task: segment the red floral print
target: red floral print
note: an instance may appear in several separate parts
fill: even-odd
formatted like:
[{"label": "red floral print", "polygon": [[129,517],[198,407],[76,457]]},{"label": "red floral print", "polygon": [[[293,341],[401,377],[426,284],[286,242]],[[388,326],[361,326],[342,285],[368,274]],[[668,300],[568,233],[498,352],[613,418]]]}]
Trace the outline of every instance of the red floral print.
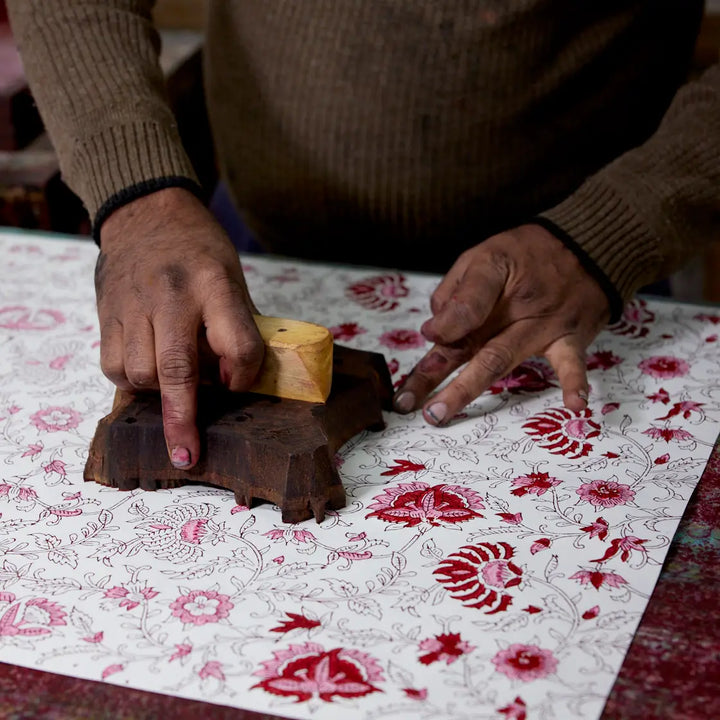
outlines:
[{"label": "red floral print", "polygon": [[48,432],[56,432],[70,430],[78,427],[82,419],[81,414],[72,409],[67,407],[52,406],[38,411],[31,415],[30,419],[32,423],[38,430]]},{"label": "red floral print", "polygon": [[664,464],[668,463],[670,459],[670,455],[667,453],[665,453],[654,460],[654,464],[658,465],[660,464]]},{"label": "red floral print", "polygon": [[552,542],[549,538],[540,538],[532,543],[530,550],[531,554],[536,554],[547,549],[551,546]]},{"label": "red floral print", "polygon": [[623,359],[617,356],[611,351],[596,351],[596,352],[588,355],[586,359],[586,366],[588,371],[597,369],[606,370],[610,369],[622,363]]},{"label": "red floral print", "polygon": [[613,539],[610,544],[605,553],[602,557],[591,561],[592,562],[602,563],[620,553],[620,558],[622,562],[626,562],[630,559],[631,552],[636,551],[646,555],[647,551],[643,546],[648,540],[638,538],[634,536],[625,536],[625,537]]},{"label": "red floral print", "polygon": [[526,682],[543,678],[555,672],[558,662],[551,651],[542,649],[535,645],[513,644],[505,650],[501,650],[493,657],[492,661],[497,671],[512,679],[520,680]]},{"label": "red floral print", "polygon": [[193,648],[190,644],[184,643],[174,645],[176,649],[167,662],[172,662],[177,659],[181,660],[186,657],[191,653]]},{"label": "red floral print", "polygon": [[511,524],[518,525],[522,523],[523,519],[522,513],[496,513],[497,516],[501,518],[502,521]]},{"label": "red floral print", "polygon": [[212,590],[194,590],[177,598],[170,606],[173,616],[178,618],[185,624],[190,624],[200,626],[210,623],[217,622],[229,616],[229,612],[234,606],[228,596]]},{"label": "red floral print", "polygon": [[356,323],[343,323],[339,325],[329,328],[334,340],[339,341],[348,341],[361,334],[365,334],[367,330],[361,327]]},{"label": "red floral print", "polygon": [[538,472],[534,472],[513,479],[512,484],[513,489],[510,494],[520,497],[530,494],[541,496],[553,487],[559,485],[561,481],[555,477],[551,477],[548,473]]},{"label": "red floral print", "polygon": [[147,587],[130,589],[119,586],[115,586],[105,591],[104,597],[111,599],[120,599],[119,606],[131,610],[137,607],[141,604],[157,596],[159,593],[152,588]]},{"label": "red floral print", "polygon": [[605,540],[608,534],[608,522],[601,517],[598,517],[592,524],[581,528],[581,531],[589,533],[590,538],[598,537],[601,541]]},{"label": "red floral print", "polygon": [[612,403],[607,403],[602,407],[601,412],[602,415],[606,415],[620,408],[620,404],[616,402],[610,402]]},{"label": "red floral print", "polygon": [[646,336],[649,332],[649,326],[655,319],[655,314],[651,311],[647,309],[647,304],[645,300],[635,299],[625,306],[621,319],[616,323],[608,328],[612,333],[633,338],[641,338]]},{"label": "red floral print", "polygon": [[588,407],[579,412],[573,412],[565,408],[552,408],[530,418],[523,426],[526,433],[535,440],[537,444],[555,454],[560,454],[573,459],[578,459],[588,455],[593,446],[587,441],[600,435],[600,426],[591,419],[593,413]]},{"label": "red floral print", "polygon": [[101,676],[102,680],[104,680],[111,675],[115,674],[124,670],[124,664],[112,664],[103,669]]},{"label": "red floral print", "polygon": [[44,598],[32,598],[24,602],[18,600],[14,593],[4,591],[0,593],[0,637],[28,636],[32,637],[50,635],[53,627],[66,625],[67,612],[59,604]]},{"label": "red floral print", "polygon": [[421,524],[427,524],[431,526],[451,525],[482,517],[478,511],[483,509],[482,496],[466,487],[442,484],[433,486],[422,482],[404,483],[388,488],[380,495],[376,496],[368,506],[373,512],[367,514],[365,518],[376,517],[386,522],[404,524],[405,527],[413,527]]},{"label": "red floral print", "polygon": [[286,545],[291,544],[298,545],[312,542],[316,539],[311,531],[302,529],[298,529],[291,527],[284,527],[270,530],[264,533],[264,535],[274,541],[283,541]]},{"label": "red floral print", "polygon": [[209,504],[196,504],[186,503],[175,506],[169,506],[147,519],[142,526],[147,532],[141,535],[141,542],[146,550],[160,559],[168,559],[178,562],[194,562],[202,556],[203,551],[201,545],[208,540],[209,529],[212,518],[218,510]]},{"label": "red floral print", "polygon": [[689,431],[679,428],[665,427],[661,428],[654,426],[652,426],[642,433],[656,440],[663,440],[667,443],[674,441],[682,442],[695,440],[693,436]]},{"label": "red floral print", "polygon": [[387,468],[389,469],[381,473],[382,476],[392,476],[401,474],[405,472],[411,472],[415,473],[426,469],[425,464],[416,463],[409,460],[399,459],[395,459],[394,461],[397,465]]},{"label": "red floral print", "polygon": [[581,617],[585,620],[589,620],[593,619],[599,615],[600,609],[598,605],[595,605],[584,612]]},{"label": "red floral print", "polygon": [[690,364],[683,359],[672,356],[653,356],[640,362],[638,366],[642,372],[656,378],[672,378],[685,376],[690,371]]},{"label": "red floral print", "polygon": [[518,695],[511,704],[497,710],[497,712],[506,716],[507,720],[527,720],[526,704]]},{"label": "red floral print", "polygon": [[5,482],[0,484],[0,498],[5,498],[10,501],[31,502],[37,499],[37,492],[31,488],[22,486],[14,483],[12,484]]},{"label": "red floral print", "polygon": [[629,485],[610,480],[595,480],[590,482],[582,484],[576,491],[582,500],[590,503],[597,507],[608,508],[634,501],[635,493]]},{"label": "red floral print", "polygon": [[304,615],[290,612],[286,612],[287,619],[282,620],[279,626],[270,629],[271,632],[282,633],[286,633],[296,629],[311,629],[322,625],[319,621],[305,617]]},{"label": "red floral print", "polygon": [[426,688],[419,689],[411,688],[403,688],[403,691],[407,697],[412,699],[419,700],[426,700],[428,692]]},{"label": "red floral print", "polygon": [[472,546],[465,546],[442,561],[434,573],[438,582],[444,585],[454,599],[460,600],[467,608],[487,608],[484,614],[493,614],[507,610],[512,602],[512,597],[504,591],[520,584],[523,571],[512,561],[514,549],[505,542],[497,543],[482,543]]},{"label": "red floral print", "polygon": [[555,376],[551,368],[543,362],[530,360],[523,363],[513,370],[506,376],[492,384],[488,389],[493,395],[505,392],[512,394],[541,392],[549,388],[558,386],[554,381]]},{"label": "red floral print", "polygon": [[67,474],[66,467],[65,463],[62,460],[56,459],[43,466],[43,470],[46,474],[50,475],[55,474],[59,475],[61,478],[65,478]]},{"label": "red floral print", "polygon": [[606,585],[612,588],[618,588],[628,583],[623,577],[615,573],[589,570],[581,570],[570,576],[570,579],[575,579],[582,585],[590,584],[597,590]]},{"label": "red floral print", "polygon": [[274,652],[272,659],[262,663],[262,668],[253,674],[263,679],[251,688],[260,688],[271,694],[287,697],[295,697],[297,703],[317,697],[326,702],[333,702],[335,698],[355,698],[382,691],[375,684],[384,681],[382,670],[377,661],[368,654],[352,649],[336,648],[326,651],[323,646],[315,643],[305,643],[301,645],[290,645],[288,649]]},{"label": "red floral print", "polygon": [[664,404],[669,404],[670,400],[669,394],[665,389],[661,387],[658,392],[651,395],[645,396],[654,402],[660,402]]},{"label": "red floral print", "polygon": [[346,297],[369,309],[385,312],[395,309],[398,305],[397,298],[403,298],[408,296],[409,290],[406,284],[405,277],[401,274],[386,274],[365,279],[350,286],[346,291]]},{"label": "red floral print", "polygon": [[710,314],[701,313],[694,316],[694,319],[710,323],[714,325],[720,324],[720,315]]},{"label": "red floral print", "polygon": [[417,331],[408,329],[394,329],[381,335],[378,340],[380,344],[394,350],[416,349],[424,346],[426,342],[425,338]]},{"label": "red floral print", "polygon": [[432,638],[425,639],[419,644],[419,648],[424,654],[419,657],[419,661],[426,666],[439,661],[450,665],[463,655],[471,652],[475,647],[462,640],[459,633],[451,633],[447,634],[439,634]]},{"label": "red floral print", "polygon": [[666,415],[656,418],[658,420],[667,420],[678,415],[682,415],[683,418],[690,419],[693,412],[697,412],[702,417],[703,411],[699,409],[705,404],[689,401],[675,402]]},{"label": "red floral print", "polygon": [[198,676],[202,679],[206,679],[211,677],[223,682],[224,682],[226,678],[222,668],[222,664],[218,661],[207,661],[198,672]]}]

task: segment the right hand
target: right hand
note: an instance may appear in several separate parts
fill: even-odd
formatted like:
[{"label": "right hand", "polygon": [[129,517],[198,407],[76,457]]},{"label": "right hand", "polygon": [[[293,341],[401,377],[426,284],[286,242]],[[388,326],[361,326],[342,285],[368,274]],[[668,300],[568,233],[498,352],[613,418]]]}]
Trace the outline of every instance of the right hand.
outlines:
[{"label": "right hand", "polygon": [[251,315],[256,312],[248,292],[237,252],[211,214],[193,194],[180,188],[168,188],[134,200],[111,214],[101,227],[101,252],[96,266],[95,283],[101,334],[101,366],[106,376],[120,389],[131,392],[159,388],[162,400],[164,432],[171,463],[180,468],[191,468],[199,459],[200,441],[196,425],[198,384],[200,372],[199,343],[205,340],[217,360],[220,379],[231,391],[244,391],[252,384],[263,360],[264,345]]}]

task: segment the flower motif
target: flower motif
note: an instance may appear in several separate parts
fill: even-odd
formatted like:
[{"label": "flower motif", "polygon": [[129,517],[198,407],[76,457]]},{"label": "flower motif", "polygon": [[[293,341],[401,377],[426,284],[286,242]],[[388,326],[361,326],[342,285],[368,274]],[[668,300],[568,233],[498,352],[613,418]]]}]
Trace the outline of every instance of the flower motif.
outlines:
[{"label": "flower motif", "polygon": [[512,560],[515,551],[508,543],[480,543],[474,546],[465,546],[441,561],[440,566],[434,571],[437,581],[446,586],[451,596],[471,608],[488,608],[484,614],[493,614],[507,610],[512,602],[512,597],[504,591],[521,583],[522,570]]},{"label": "flower motif", "polygon": [[560,454],[575,459],[587,456],[592,449],[592,444],[587,441],[600,435],[600,426],[591,419],[593,413],[588,407],[579,412],[573,412],[565,408],[551,408],[532,417],[522,426],[525,431],[537,444],[555,454]]},{"label": "flower motif", "polygon": [[296,545],[313,542],[316,538],[310,531],[302,529],[296,529],[292,527],[277,528],[265,532],[264,535],[274,541],[283,541],[286,545],[291,543]]},{"label": "flower motif", "polygon": [[419,656],[419,661],[425,665],[429,665],[435,662],[442,661],[449,665],[455,662],[459,657],[472,651],[476,647],[462,640],[459,633],[451,633],[447,634],[439,634],[432,638],[425,639],[419,645],[419,650],[426,654]]},{"label": "flower motif", "polygon": [[24,603],[18,600],[14,593],[8,592],[0,592],[0,637],[50,635],[52,627],[66,625],[66,612],[61,605],[44,598],[32,598]]},{"label": "flower motif", "polygon": [[579,570],[568,579],[575,579],[582,585],[591,584],[597,591],[604,585],[614,588],[618,588],[628,583],[623,577],[615,573],[589,570]]},{"label": "flower motif", "polygon": [[624,484],[611,480],[596,480],[582,484],[576,491],[583,501],[589,502],[596,507],[609,508],[633,501],[635,493],[629,485]]},{"label": "flower motif", "polygon": [[356,323],[341,323],[340,325],[329,328],[334,340],[339,341],[347,341],[352,340],[355,336],[367,333],[366,329],[361,327]]},{"label": "flower motif", "polygon": [[297,702],[307,701],[315,696],[326,702],[332,702],[336,697],[345,698],[362,697],[381,690],[373,683],[384,681],[382,670],[376,660],[369,655],[354,649],[336,648],[326,651],[322,645],[307,642],[301,645],[290,645],[288,649],[274,652],[272,659],[262,663],[262,668],[253,674],[263,679],[251,688],[261,688],[271,694],[287,697],[295,697]]},{"label": "flower motif", "polygon": [[399,304],[396,298],[403,298],[408,296],[409,290],[406,284],[405,277],[401,274],[387,274],[367,278],[348,287],[346,291],[346,297],[369,309],[385,312],[395,309]]},{"label": "flower motif", "polygon": [[593,619],[599,615],[600,609],[598,605],[596,605],[583,612],[581,617],[585,620],[589,620]]},{"label": "flower motif", "polygon": [[605,553],[602,557],[591,561],[592,562],[602,563],[620,553],[620,558],[622,562],[627,562],[632,551],[637,551],[646,556],[647,550],[642,546],[649,540],[638,538],[634,536],[625,536],[625,537],[613,539],[610,544]]},{"label": "flower motif", "polygon": [[700,408],[705,404],[691,401],[675,402],[666,415],[656,418],[658,420],[667,420],[681,414],[684,419],[690,419],[693,412],[697,412],[701,417],[704,413]]},{"label": "flower motif", "polygon": [[104,596],[106,598],[120,600],[119,607],[125,607],[128,611],[137,607],[141,604],[157,596],[159,593],[152,588],[146,586],[141,588],[137,586],[130,589],[119,586],[115,586],[105,591]]},{"label": "flower motif", "polygon": [[64,316],[61,312],[51,309],[35,309],[24,306],[7,306],[0,309],[0,328],[5,328],[11,330],[30,330],[43,331],[53,329],[66,321]]},{"label": "flower motif", "polygon": [[365,517],[377,517],[386,522],[401,523],[406,527],[413,527],[423,523],[433,526],[452,525],[483,516],[477,511],[484,509],[481,496],[474,491],[464,487],[444,484],[432,486],[423,482],[404,483],[385,489],[383,493],[373,498],[373,503],[367,506],[373,511]]},{"label": "flower motif", "polygon": [[224,682],[226,678],[222,669],[222,664],[217,661],[207,661],[198,672],[198,676],[202,679],[206,679],[212,677]]},{"label": "flower motif", "polygon": [[416,700],[426,700],[428,692],[426,688],[418,689],[412,688],[403,688],[403,691],[407,697]]},{"label": "flower motif", "polygon": [[607,370],[622,363],[623,359],[617,356],[611,351],[597,351],[586,356],[586,366],[588,371],[594,370],[596,369]]},{"label": "flower motif", "polygon": [[229,612],[234,606],[228,596],[212,590],[194,590],[176,599],[170,606],[173,616],[178,618],[185,624],[191,624],[200,626],[209,623],[217,622],[229,616]]},{"label": "flower motif", "polygon": [[31,488],[22,486],[17,484],[12,484],[4,482],[0,484],[0,498],[4,497],[11,501],[19,500],[21,502],[29,502],[37,499],[37,492]]},{"label": "flower motif", "polygon": [[538,472],[533,472],[526,475],[520,476],[512,480],[512,485],[513,489],[510,494],[520,497],[529,494],[534,494],[540,497],[553,487],[559,485],[561,481],[555,477],[550,477],[548,473]]},{"label": "flower motif", "polygon": [[653,356],[639,362],[638,366],[642,372],[656,378],[672,378],[685,376],[690,371],[690,366],[688,362],[674,356]]},{"label": "flower motif", "polygon": [[708,322],[714,325],[720,324],[720,315],[700,313],[700,314],[695,315],[693,319]]},{"label": "flower motif", "polygon": [[659,402],[665,404],[669,404],[670,400],[669,394],[665,389],[661,387],[658,392],[651,395],[645,396],[654,402]]},{"label": "flower motif", "polygon": [[382,334],[379,339],[379,343],[391,349],[398,350],[422,348],[426,342],[425,338],[417,331],[408,329],[395,329]]},{"label": "flower motif", "polygon": [[176,649],[167,662],[172,662],[177,659],[180,659],[182,664],[183,659],[189,655],[192,651],[192,646],[188,643],[175,644]]},{"label": "flower motif", "polygon": [[65,463],[61,459],[56,459],[43,466],[43,471],[47,474],[51,475],[52,473],[59,475],[64,479],[67,475]]},{"label": "flower motif", "polygon": [[383,476],[392,476],[401,474],[405,472],[411,472],[416,473],[427,468],[424,464],[416,463],[409,460],[400,459],[396,459],[393,461],[397,464],[391,467],[390,467],[385,471],[380,474]]},{"label": "flower motif", "polygon": [[201,545],[208,537],[210,520],[217,512],[217,508],[209,504],[194,504],[188,503],[165,508],[145,519],[141,527],[147,531],[139,536],[144,548],[159,559],[169,559],[179,563],[196,561],[204,554]]},{"label": "flower motif", "polygon": [[527,716],[526,708],[527,709],[526,704],[518,695],[511,704],[497,710],[497,712],[506,716],[507,720],[526,720]]},{"label": "flower motif", "polygon": [[492,661],[497,671],[512,679],[520,680],[525,682],[543,678],[555,672],[558,662],[551,651],[543,649],[535,645],[513,644],[506,649],[500,651],[493,657]]},{"label": "flower motif", "polygon": [[551,368],[545,363],[533,360],[522,363],[503,378],[493,383],[488,389],[492,395],[507,392],[512,394],[541,392],[549,388],[558,386],[554,381],[555,377]]},{"label": "flower motif", "polygon": [[281,620],[279,626],[270,629],[270,632],[285,633],[295,629],[312,629],[321,625],[319,621],[305,617],[304,615],[290,612],[286,612],[287,619]]},{"label": "flower motif", "polygon": [[625,306],[621,319],[616,323],[608,328],[612,332],[617,335],[622,335],[637,339],[647,336],[649,329],[648,325],[652,323],[655,319],[655,314],[651,311],[647,309],[647,303],[643,300],[635,299]]},{"label": "flower motif", "polygon": [[581,531],[589,533],[590,538],[598,537],[602,542],[606,539],[608,532],[608,523],[602,517],[598,517],[592,524],[581,528]]},{"label": "flower motif", "polygon": [[76,428],[80,423],[82,419],[82,415],[71,408],[67,407],[52,406],[38,411],[33,414],[30,419],[33,425],[40,431],[53,432],[65,431]]},{"label": "flower motif", "polygon": [[693,434],[681,428],[672,428],[667,426],[662,428],[652,426],[642,433],[656,440],[663,440],[667,443],[674,441],[682,442],[683,441],[690,441],[694,440]]}]

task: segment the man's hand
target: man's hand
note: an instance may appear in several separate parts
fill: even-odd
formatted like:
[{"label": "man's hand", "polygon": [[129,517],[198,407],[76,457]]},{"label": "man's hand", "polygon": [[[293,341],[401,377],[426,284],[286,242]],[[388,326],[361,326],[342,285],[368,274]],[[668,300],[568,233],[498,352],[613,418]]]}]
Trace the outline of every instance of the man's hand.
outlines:
[{"label": "man's hand", "polygon": [[260,367],[265,349],[251,315],[254,309],[247,290],[237,252],[213,217],[190,192],[174,187],[140,198],[118,209],[104,223],[101,230],[101,252],[97,262],[95,280],[101,335],[101,366],[108,379],[127,392],[160,388],[162,400],[164,432],[172,464],[187,469],[198,461],[200,446],[196,425],[197,395],[200,369],[199,352],[208,346],[222,382],[233,392],[249,388]]},{"label": "man's hand", "polygon": [[[431,300],[432,317],[421,327],[422,334],[435,345],[417,365],[395,397],[395,408],[401,412],[409,412],[425,401],[424,416],[429,423],[439,425],[448,421],[465,406],[527,358],[534,355],[545,355],[559,378],[566,407],[577,412],[586,406],[588,394],[585,360],[585,349],[609,318],[609,304],[605,293],[581,266],[575,255],[547,230],[537,225],[525,225],[492,237],[462,254],[435,291]],[[430,399],[425,399],[447,376],[466,362],[465,367],[455,379]]]}]

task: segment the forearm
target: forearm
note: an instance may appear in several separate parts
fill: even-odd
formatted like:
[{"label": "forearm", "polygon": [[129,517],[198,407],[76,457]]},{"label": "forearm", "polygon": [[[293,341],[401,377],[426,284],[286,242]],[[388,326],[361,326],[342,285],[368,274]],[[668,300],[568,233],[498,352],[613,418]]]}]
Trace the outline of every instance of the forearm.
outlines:
[{"label": "forearm", "polygon": [[105,203],[140,185],[149,191],[164,178],[183,178],[190,184],[195,178],[192,167],[182,148],[174,118],[166,99],[163,76],[158,63],[159,40],[151,19],[152,0],[9,0],[8,5],[14,34],[18,43],[32,91],[58,155],[64,179],[83,200],[93,219]]}]

